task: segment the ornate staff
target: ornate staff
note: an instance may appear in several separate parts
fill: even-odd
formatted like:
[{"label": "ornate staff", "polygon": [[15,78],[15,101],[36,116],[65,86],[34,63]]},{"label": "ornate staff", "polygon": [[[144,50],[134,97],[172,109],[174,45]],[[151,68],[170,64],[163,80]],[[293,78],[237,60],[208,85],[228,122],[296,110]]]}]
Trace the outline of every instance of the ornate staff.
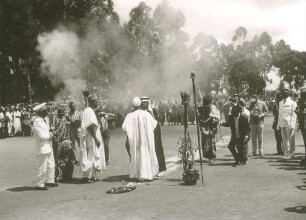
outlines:
[{"label": "ornate staff", "polygon": [[198,143],[198,147],[200,160],[201,176],[203,187],[204,185],[203,173],[202,160],[202,152],[201,148],[200,133],[198,118],[198,114],[197,111],[198,107],[197,104],[196,93],[195,80],[196,76],[195,73],[192,72],[190,76],[191,80],[192,78],[193,91],[194,99],[195,111],[196,121],[197,131]]}]

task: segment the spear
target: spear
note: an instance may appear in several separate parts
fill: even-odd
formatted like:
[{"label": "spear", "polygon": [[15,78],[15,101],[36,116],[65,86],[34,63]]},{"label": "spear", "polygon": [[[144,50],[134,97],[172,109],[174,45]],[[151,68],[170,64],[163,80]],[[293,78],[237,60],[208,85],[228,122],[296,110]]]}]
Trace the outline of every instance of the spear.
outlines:
[{"label": "spear", "polygon": [[198,107],[197,104],[196,93],[195,80],[196,76],[195,73],[192,72],[190,76],[190,77],[192,80],[193,90],[194,100],[195,110],[196,122],[197,130],[198,144],[199,156],[200,160],[201,176],[203,187],[204,185],[203,173],[202,160],[202,152],[201,148],[200,133],[198,119],[198,115],[197,111]]}]

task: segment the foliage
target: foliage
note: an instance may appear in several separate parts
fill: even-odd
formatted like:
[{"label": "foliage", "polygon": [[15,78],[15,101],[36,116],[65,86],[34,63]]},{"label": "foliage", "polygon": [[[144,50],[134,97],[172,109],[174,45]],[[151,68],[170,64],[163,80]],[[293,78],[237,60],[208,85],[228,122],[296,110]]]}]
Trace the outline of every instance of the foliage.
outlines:
[{"label": "foliage", "polygon": [[[178,143],[179,145],[179,155],[181,159],[180,158],[179,164],[182,164],[183,166],[183,170],[182,179],[185,183],[186,184],[190,185],[192,184],[196,184],[196,182],[199,178],[199,171],[193,168],[194,164],[194,150],[192,146],[192,142],[188,133],[187,139],[180,138]],[[183,98],[187,98],[189,97],[185,97]]]},{"label": "foliage", "polygon": [[[64,27],[78,34],[79,38],[91,40],[101,39],[103,50],[99,47],[93,49],[84,73],[89,85],[102,88],[105,94],[115,85],[123,85],[134,76],[130,72],[143,72],[152,78],[159,78],[161,88],[169,86],[169,82],[186,82],[186,75],[193,71],[197,72],[197,82],[201,91],[207,93],[213,90],[221,95],[225,92],[246,94],[255,93],[262,93],[266,85],[267,75],[272,69],[277,69],[283,80],[288,81],[291,86],[298,88],[302,85],[306,68],[306,52],[293,51],[283,39],[273,45],[271,36],[265,31],[251,40],[246,40],[248,32],[246,28],[242,26],[238,27],[234,32],[231,43],[227,44],[221,43],[213,36],[200,32],[189,42],[189,35],[183,30],[186,19],[183,13],[171,6],[168,1],[161,2],[154,10],[143,1],[130,11],[128,22],[123,25],[119,23],[120,17],[114,10],[114,4],[112,0],[25,0],[21,1],[8,0],[0,2],[0,103],[27,102],[31,95],[34,100],[51,100],[63,85],[52,86],[49,80],[41,74],[41,60],[40,55],[37,51],[37,36],[44,32],[49,32],[59,27]],[[94,33],[96,39],[91,39],[88,33]],[[173,89],[184,86],[174,84]]]},{"label": "foliage", "polygon": [[191,170],[185,170],[183,173],[182,178],[185,183],[185,184],[189,185],[193,185],[196,184],[197,180],[199,180],[200,176],[198,170],[194,169],[189,169]]},{"label": "foliage", "polygon": [[306,53],[293,50],[286,43],[284,40],[281,40],[275,44],[273,52],[273,56],[272,63],[274,67],[278,68],[279,72],[279,73],[283,78],[283,80],[287,81],[289,84],[291,88],[294,83],[294,85],[297,89],[303,85],[304,75],[306,71]]}]

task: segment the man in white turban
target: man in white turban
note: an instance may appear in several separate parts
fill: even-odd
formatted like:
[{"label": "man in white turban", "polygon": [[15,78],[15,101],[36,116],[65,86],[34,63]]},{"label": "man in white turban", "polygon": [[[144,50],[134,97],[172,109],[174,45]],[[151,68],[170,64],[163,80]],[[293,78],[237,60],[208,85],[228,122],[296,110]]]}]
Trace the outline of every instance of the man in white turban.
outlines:
[{"label": "man in white turban", "polygon": [[137,179],[141,181],[148,180],[152,180],[158,173],[158,164],[155,152],[154,130],[158,122],[153,118],[151,114],[146,111],[140,109],[141,102],[139,97],[135,97],[132,102],[135,110],[127,115],[122,126],[123,130],[126,131],[130,148],[130,153],[131,157],[130,164],[130,173],[129,177],[132,179]]}]

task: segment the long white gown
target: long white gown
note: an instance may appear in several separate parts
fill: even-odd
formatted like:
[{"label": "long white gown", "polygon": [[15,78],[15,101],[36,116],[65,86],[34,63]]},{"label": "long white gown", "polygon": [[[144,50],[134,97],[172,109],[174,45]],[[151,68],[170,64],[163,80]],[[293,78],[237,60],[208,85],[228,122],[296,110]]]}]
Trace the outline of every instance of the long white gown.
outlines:
[{"label": "long white gown", "polygon": [[[82,172],[84,177],[91,178],[97,173],[101,173],[102,171],[106,169],[105,158],[104,148],[103,141],[98,123],[96,116],[92,108],[86,107],[83,112],[81,126],[80,149],[81,159],[80,163]],[[92,124],[96,125],[96,130],[95,128],[96,136],[100,142],[100,146],[98,149],[95,142],[91,135],[88,131],[88,127],[92,125]]]},{"label": "long white gown", "polygon": [[158,164],[156,155],[155,151],[154,134],[154,129],[157,125],[157,121],[153,118],[151,114],[146,111],[142,110],[137,110],[128,114],[126,117],[122,126],[122,129],[127,132],[130,148],[131,157],[130,168],[130,173],[129,177],[131,178],[152,180],[158,173]]},{"label": "long white gown", "polygon": [[14,131],[14,135],[19,132],[21,132],[21,113],[18,111],[14,111],[13,114],[13,121]]},{"label": "long white gown", "polygon": [[13,122],[12,115],[8,110],[6,113],[6,117],[8,118],[7,127],[8,131],[8,135],[10,136],[14,135],[12,134],[13,130]]}]

